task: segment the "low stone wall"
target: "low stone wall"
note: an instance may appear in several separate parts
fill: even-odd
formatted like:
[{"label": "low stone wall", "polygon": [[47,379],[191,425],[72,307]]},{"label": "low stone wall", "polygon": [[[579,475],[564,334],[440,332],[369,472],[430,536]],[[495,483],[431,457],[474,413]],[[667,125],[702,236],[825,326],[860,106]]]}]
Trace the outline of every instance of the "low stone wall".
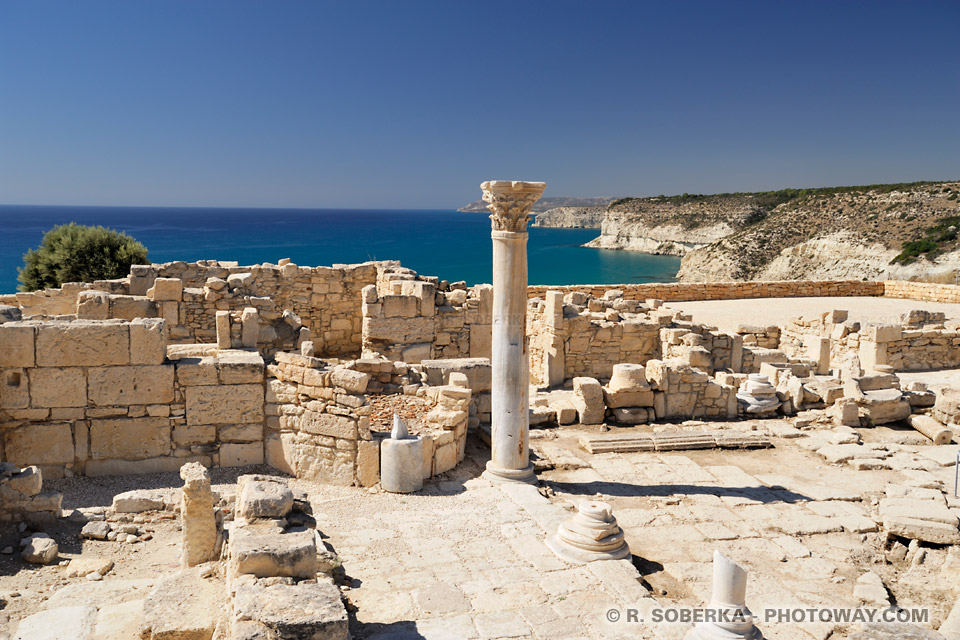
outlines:
[{"label": "low stone wall", "polygon": [[602,299],[606,291],[613,289],[622,290],[624,299],[640,301],[654,299],[666,301],[687,301],[755,298],[848,296],[884,296],[885,283],[868,281],[777,281],[771,282],[666,283],[599,285],[537,286],[528,287],[528,298],[543,297],[547,290],[557,290],[565,294],[571,292],[586,293]]},{"label": "low stone wall", "polygon": [[954,285],[904,281],[884,281],[883,286],[883,293],[884,297],[909,299],[921,301],[949,303],[960,303],[960,286]]},{"label": "low stone wall", "polygon": [[439,285],[434,279],[418,277],[411,271],[394,271],[381,278],[377,286],[369,285],[363,289],[363,318],[362,341],[364,354],[378,354],[392,360],[397,360],[413,364],[423,360],[474,357],[489,357],[492,334],[492,285],[478,285],[474,287]]},{"label": "low stone wall", "polygon": [[4,460],[21,465],[38,464],[47,477],[82,474],[91,476],[176,470],[188,460],[211,466],[233,466],[263,462],[263,360],[254,352],[221,351],[218,356],[167,361],[163,319],[138,319],[131,321],[25,321],[0,324],[0,436]]}]

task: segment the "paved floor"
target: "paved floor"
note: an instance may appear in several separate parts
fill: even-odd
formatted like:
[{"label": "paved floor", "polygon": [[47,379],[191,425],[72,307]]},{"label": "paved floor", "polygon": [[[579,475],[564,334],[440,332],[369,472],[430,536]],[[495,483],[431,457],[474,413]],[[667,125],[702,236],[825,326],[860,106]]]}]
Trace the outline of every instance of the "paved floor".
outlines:
[{"label": "paved floor", "polygon": [[774,325],[803,316],[812,316],[835,309],[844,309],[850,311],[850,319],[862,322],[887,323],[899,324],[900,314],[913,309],[945,312],[947,318],[960,319],[960,304],[952,304],[877,297],[806,297],[792,298],[732,300],[681,302],[669,302],[667,306],[693,314],[696,321],[716,326],[727,331],[735,330],[738,324],[743,323],[755,325]]}]

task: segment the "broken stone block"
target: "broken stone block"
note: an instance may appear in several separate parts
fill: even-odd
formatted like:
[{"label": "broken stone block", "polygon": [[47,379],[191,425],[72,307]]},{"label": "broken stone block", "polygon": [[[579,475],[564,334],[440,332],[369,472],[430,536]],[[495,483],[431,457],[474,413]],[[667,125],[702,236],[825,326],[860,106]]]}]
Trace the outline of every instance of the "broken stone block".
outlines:
[{"label": "broken stone block", "polygon": [[21,620],[14,638],[18,640],[89,640],[93,635],[93,629],[97,615],[97,610],[93,605],[76,606],[49,608],[33,614]]},{"label": "broken stone block", "polygon": [[286,484],[280,481],[258,476],[245,476],[240,479],[236,506],[237,514],[246,519],[263,518],[281,518],[287,516],[293,505],[293,493]]},{"label": "broken stone block", "polygon": [[184,566],[191,567],[206,562],[214,560],[219,556],[220,538],[217,526],[209,475],[205,467],[197,463],[189,463],[181,467],[180,475],[184,482],[182,493],[181,515],[182,559]]},{"label": "broken stone block", "polygon": [[234,599],[235,631],[238,626],[235,622],[252,623],[261,628],[266,628],[270,635],[250,636],[260,638],[266,637],[315,639],[320,640],[349,640],[347,611],[341,601],[339,589],[331,582],[325,580],[315,583],[301,583],[293,585],[277,584],[266,586],[259,584],[239,586]]},{"label": "broken stone block", "polygon": [[603,394],[606,405],[611,408],[632,407],[648,407],[653,406],[653,392],[646,378],[645,368],[638,364],[621,363],[613,366],[613,373],[609,383],[603,390]]},{"label": "broken stone block", "polygon": [[881,577],[872,571],[866,573],[858,579],[854,587],[854,596],[862,603],[885,607],[889,605],[889,595],[885,585]]},{"label": "broken stone block", "polygon": [[574,377],[573,382],[573,388],[574,392],[572,400],[579,415],[580,424],[602,424],[605,411],[602,387],[596,379],[587,377]]},{"label": "broken stone block", "polygon": [[43,537],[33,536],[29,538],[21,553],[22,559],[26,562],[34,564],[49,564],[56,560],[59,550],[57,543],[52,539],[48,537]]},{"label": "broken stone block", "polygon": [[862,416],[867,420],[868,424],[875,425],[905,420],[911,413],[910,406],[899,389],[885,389],[863,392],[863,397],[857,400]]},{"label": "broken stone block", "polygon": [[27,496],[33,496],[39,494],[42,489],[42,475],[39,467],[34,466],[30,466],[23,469],[18,473],[10,477],[8,484],[9,488]]},{"label": "broken stone block", "polygon": [[317,572],[317,554],[316,533],[310,529],[284,531],[275,521],[261,521],[234,528],[230,543],[230,563],[235,575],[248,574],[260,577],[286,576],[300,578],[314,578]]},{"label": "broken stone block", "polygon": [[633,425],[648,423],[649,415],[647,407],[624,407],[622,408],[614,408],[612,411],[616,422],[627,425]]},{"label": "broken stone block", "polygon": [[115,495],[113,501],[113,508],[115,513],[138,513],[146,511],[159,510],[163,510],[165,507],[163,496],[160,492],[151,490],[134,490]]},{"label": "broken stone block", "polygon": [[93,521],[85,524],[81,531],[82,538],[96,540],[106,540],[111,530],[110,525],[104,521]]}]

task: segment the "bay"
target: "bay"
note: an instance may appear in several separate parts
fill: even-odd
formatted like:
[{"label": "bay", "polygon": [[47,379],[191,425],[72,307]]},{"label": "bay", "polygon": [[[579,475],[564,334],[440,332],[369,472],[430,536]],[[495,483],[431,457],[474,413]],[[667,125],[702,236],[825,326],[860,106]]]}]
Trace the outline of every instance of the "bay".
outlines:
[{"label": "bay", "polygon": [[[267,209],[129,207],[85,207],[0,205],[0,292],[14,292],[24,252],[39,245],[44,232],[58,224],[70,222],[105,226],[124,231],[146,245],[152,262],[210,259],[238,261],[241,265],[275,262],[288,257],[296,264],[314,266],[392,259],[424,275],[435,275],[450,281],[464,280],[469,284],[491,281],[490,221],[486,214],[438,210]],[[600,233],[595,229],[555,229],[531,227],[528,244],[529,284],[612,284],[674,281],[680,258],[580,247]]]}]

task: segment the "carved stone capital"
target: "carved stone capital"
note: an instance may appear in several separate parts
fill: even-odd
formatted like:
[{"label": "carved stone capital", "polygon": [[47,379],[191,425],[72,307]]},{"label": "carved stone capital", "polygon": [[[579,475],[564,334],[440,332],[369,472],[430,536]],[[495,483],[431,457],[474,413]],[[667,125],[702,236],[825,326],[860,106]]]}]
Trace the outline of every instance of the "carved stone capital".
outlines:
[{"label": "carved stone capital", "polygon": [[495,180],[483,182],[481,186],[483,193],[483,200],[488,203],[488,207],[492,212],[491,218],[493,230],[516,232],[522,232],[526,231],[530,210],[542,194],[546,186],[545,182],[534,182]]}]

